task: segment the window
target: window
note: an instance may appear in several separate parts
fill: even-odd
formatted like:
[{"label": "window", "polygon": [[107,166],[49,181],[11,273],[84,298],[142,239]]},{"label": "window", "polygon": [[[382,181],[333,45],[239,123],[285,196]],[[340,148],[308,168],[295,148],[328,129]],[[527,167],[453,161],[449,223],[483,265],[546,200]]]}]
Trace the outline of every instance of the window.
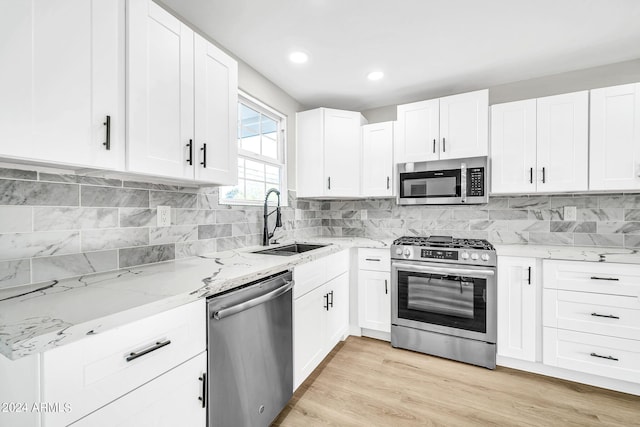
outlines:
[{"label": "window", "polygon": [[286,206],[287,202],[286,186],[285,141],[286,118],[276,111],[245,94],[240,93],[238,105],[238,184],[234,186],[228,186],[220,187],[219,198],[221,204],[262,205],[267,191],[271,188],[275,188],[281,192],[281,205]]}]

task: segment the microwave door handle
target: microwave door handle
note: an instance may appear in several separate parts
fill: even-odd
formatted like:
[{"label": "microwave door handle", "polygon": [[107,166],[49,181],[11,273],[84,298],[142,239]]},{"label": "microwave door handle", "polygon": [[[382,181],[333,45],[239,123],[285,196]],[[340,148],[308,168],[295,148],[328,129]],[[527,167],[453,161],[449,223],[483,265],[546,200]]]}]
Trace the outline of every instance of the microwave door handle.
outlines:
[{"label": "microwave door handle", "polygon": [[461,163],[460,171],[461,175],[461,203],[466,203],[467,193],[467,170],[466,163]]},{"label": "microwave door handle", "polygon": [[394,263],[393,267],[407,271],[411,271],[429,273],[437,274],[454,275],[472,277],[487,277],[494,276],[496,273],[492,270],[477,270],[453,268],[424,266],[420,266],[411,264],[398,263]]}]

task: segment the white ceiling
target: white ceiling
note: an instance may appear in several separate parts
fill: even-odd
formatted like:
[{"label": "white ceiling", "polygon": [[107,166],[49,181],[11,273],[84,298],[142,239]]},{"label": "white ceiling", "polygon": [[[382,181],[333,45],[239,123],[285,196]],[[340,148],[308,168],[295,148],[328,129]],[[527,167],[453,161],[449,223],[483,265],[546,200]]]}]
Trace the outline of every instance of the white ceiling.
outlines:
[{"label": "white ceiling", "polygon": [[[307,107],[323,106],[347,109],[362,110],[484,88],[510,82],[632,59],[640,58],[640,1],[636,0],[214,0],[161,0],[169,7],[184,17]],[[302,66],[289,62],[288,53],[300,49],[310,54],[310,61]],[[383,70],[386,76],[380,81],[372,82],[365,77],[371,70]]]}]

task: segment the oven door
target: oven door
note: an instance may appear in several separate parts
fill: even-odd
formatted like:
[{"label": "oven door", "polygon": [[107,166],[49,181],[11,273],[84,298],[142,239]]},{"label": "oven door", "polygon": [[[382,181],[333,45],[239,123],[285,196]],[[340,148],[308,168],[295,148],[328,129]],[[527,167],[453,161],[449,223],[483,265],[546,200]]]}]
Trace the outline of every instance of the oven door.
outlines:
[{"label": "oven door", "polygon": [[454,266],[426,262],[394,261],[392,265],[392,324],[494,343],[496,342],[497,328],[496,318],[497,288],[494,268],[477,266]]}]

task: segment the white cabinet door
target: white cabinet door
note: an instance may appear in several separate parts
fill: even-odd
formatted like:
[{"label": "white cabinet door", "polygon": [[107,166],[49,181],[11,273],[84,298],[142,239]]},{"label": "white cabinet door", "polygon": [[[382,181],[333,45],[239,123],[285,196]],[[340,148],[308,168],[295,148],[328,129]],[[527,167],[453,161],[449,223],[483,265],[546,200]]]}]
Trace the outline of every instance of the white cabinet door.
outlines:
[{"label": "white cabinet door", "polygon": [[390,332],[391,316],[391,308],[390,291],[391,281],[389,272],[360,270],[358,279],[359,327],[385,332]]},{"label": "white cabinet door", "polygon": [[362,126],[362,196],[367,197],[389,197],[393,196],[393,121]]},{"label": "white cabinet door", "polygon": [[326,316],[326,324],[325,355],[348,333],[349,319],[349,276],[347,272],[326,283],[323,287],[328,295],[329,307]]},{"label": "white cabinet door", "polygon": [[189,164],[189,143],[194,137],[194,33],[189,27],[150,0],[129,0],[128,5],[128,139],[127,165],[129,171],[167,177],[193,179],[193,166]]},{"label": "white cabinet door", "polygon": [[488,89],[440,98],[440,159],[447,159],[480,156],[488,156]]},{"label": "white cabinet door", "polygon": [[323,109],[319,108],[317,109],[296,113],[296,172],[297,196],[302,198],[305,197],[320,197],[324,195],[325,189],[327,187],[324,175],[324,140]]},{"label": "white cabinet door", "polygon": [[532,258],[504,257],[498,257],[498,328],[497,349],[498,355],[530,361],[536,361],[536,352],[537,330],[539,321],[538,310],[538,291],[536,259]]},{"label": "white cabinet door", "polygon": [[631,84],[592,90],[590,104],[590,173],[589,190],[640,190],[640,83]]},{"label": "white cabinet door", "polygon": [[360,150],[361,122],[362,118],[361,113],[331,109],[324,109],[324,160],[326,189],[325,194],[329,196],[340,197],[356,197],[360,195],[360,176],[361,166]]},{"label": "white cabinet door", "polygon": [[397,106],[396,160],[396,162],[412,162],[432,160],[436,160],[440,158],[439,103],[439,99],[430,100]]},{"label": "white cabinet door", "polygon": [[294,390],[300,385],[325,357],[326,315],[326,286],[321,286],[294,300],[293,322],[294,368]]},{"label": "white cabinet door", "polygon": [[493,105],[491,109],[491,169],[492,173],[491,188],[491,193],[530,193],[536,191],[536,175],[537,171],[536,162],[536,99]]},{"label": "white cabinet door", "polygon": [[207,353],[204,352],[149,382],[73,424],[78,427],[160,427],[165,426],[206,427],[207,409],[202,405],[203,391],[203,376],[207,368]]},{"label": "white cabinet door", "polygon": [[588,187],[588,91],[579,92],[541,98],[537,99],[537,156],[538,178],[537,188],[538,192],[570,191],[586,191]]},{"label": "white cabinet door", "polygon": [[[0,38],[2,42],[0,51],[0,157],[42,161],[50,164],[111,169],[121,169],[124,165],[124,18],[124,0],[70,0],[53,2],[48,0],[21,1],[1,0],[0,5]],[[107,130],[106,116],[110,117],[110,147],[105,146]]]},{"label": "white cabinet door", "polygon": [[237,157],[237,104],[237,62],[202,37],[196,34],[195,39],[195,139],[194,144],[195,180],[227,185],[237,185],[237,174],[238,170]]}]

